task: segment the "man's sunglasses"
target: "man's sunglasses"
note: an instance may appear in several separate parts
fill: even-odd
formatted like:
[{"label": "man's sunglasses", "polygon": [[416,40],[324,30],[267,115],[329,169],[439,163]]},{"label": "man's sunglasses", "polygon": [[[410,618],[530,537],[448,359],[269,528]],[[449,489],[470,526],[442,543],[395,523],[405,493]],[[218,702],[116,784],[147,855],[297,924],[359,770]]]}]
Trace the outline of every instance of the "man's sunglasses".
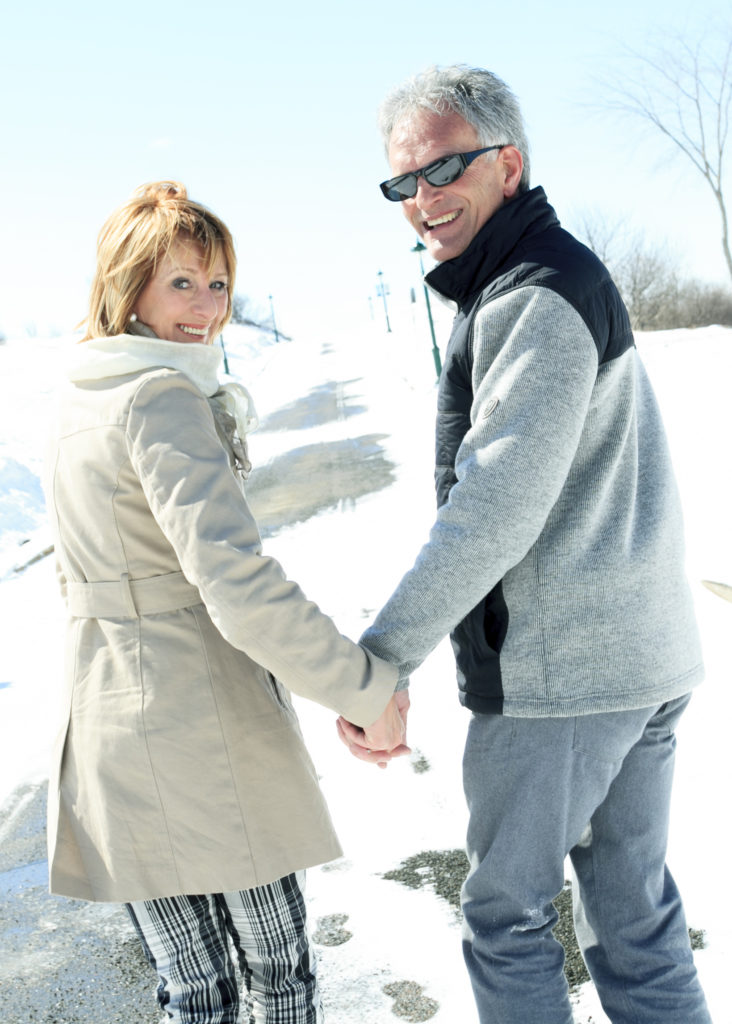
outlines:
[{"label": "man's sunglasses", "polygon": [[505,144],[485,147],[471,152],[449,155],[436,160],[425,167],[384,181],[379,186],[384,196],[393,203],[412,198],[416,195],[419,176],[423,177],[432,186],[441,187],[456,181],[476,158],[490,151],[505,148]]}]

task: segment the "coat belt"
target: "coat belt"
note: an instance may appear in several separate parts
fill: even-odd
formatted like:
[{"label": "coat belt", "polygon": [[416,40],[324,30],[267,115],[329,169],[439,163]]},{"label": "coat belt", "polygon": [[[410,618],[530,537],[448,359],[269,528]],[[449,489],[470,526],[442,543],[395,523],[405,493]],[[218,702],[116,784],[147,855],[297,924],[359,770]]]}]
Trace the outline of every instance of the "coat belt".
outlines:
[{"label": "coat belt", "polygon": [[202,600],[198,589],[187,581],[181,571],[169,574],[140,579],[130,579],[128,573],[123,573],[119,580],[89,582],[67,581],[67,604],[69,612],[73,617],[90,618],[130,619],[152,614],[169,612],[199,604]]}]

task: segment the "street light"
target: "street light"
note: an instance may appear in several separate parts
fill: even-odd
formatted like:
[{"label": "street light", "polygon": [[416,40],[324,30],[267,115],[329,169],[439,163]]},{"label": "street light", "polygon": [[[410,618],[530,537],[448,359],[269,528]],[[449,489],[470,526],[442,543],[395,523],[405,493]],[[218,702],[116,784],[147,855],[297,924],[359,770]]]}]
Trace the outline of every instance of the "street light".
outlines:
[{"label": "street light", "polygon": [[223,334],[219,334],[219,341],[223,354],[223,358],[224,372],[228,375],[230,375],[229,367],[228,362],[227,355],[224,343]]},{"label": "street light", "polygon": [[381,296],[383,300],[387,332],[391,332],[387,306],[386,296],[388,293],[388,289],[383,282],[383,272],[379,271],[377,275],[378,279],[377,286],[377,295]]},{"label": "street light", "polygon": [[425,298],[432,341],[432,352],[438,381],[441,374],[442,367],[440,355],[436,340],[429,295],[429,291],[424,280],[424,270],[422,254],[427,248],[418,239],[416,244],[410,251],[418,253],[421,273],[423,281],[423,289]]}]

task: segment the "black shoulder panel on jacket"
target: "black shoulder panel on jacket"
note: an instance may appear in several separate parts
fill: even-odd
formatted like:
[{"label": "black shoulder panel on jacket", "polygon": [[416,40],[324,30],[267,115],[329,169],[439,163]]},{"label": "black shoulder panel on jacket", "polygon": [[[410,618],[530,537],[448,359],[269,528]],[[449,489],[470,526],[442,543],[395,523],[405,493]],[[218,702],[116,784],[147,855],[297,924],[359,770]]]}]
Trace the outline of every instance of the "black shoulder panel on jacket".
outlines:
[{"label": "black shoulder panel on jacket", "polygon": [[632,330],[626,308],[608,271],[595,254],[562,228],[542,188],[535,188],[512,200],[492,216],[461,255],[438,266],[428,274],[426,280],[438,293],[454,301],[467,317],[478,306],[518,287],[533,286],[550,288],[569,302],[584,320],[593,338],[601,364],[618,357],[634,345]]},{"label": "black shoulder panel on jacket", "polygon": [[633,334],[626,308],[614,283],[607,270],[594,253],[558,225],[543,232],[540,238],[527,238],[517,246],[508,265],[482,291],[480,305],[520,287],[545,287],[555,292],[572,305],[588,327],[596,347],[600,364],[613,360],[634,346]]}]

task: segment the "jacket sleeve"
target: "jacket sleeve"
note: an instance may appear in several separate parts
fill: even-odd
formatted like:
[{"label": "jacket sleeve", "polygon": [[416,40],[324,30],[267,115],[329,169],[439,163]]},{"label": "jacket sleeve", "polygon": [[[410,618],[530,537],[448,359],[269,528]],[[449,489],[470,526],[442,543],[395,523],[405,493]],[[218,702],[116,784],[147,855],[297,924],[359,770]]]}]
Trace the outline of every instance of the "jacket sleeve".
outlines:
[{"label": "jacket sleeve", "polygon": [[332,620],[320,611],[284,573],[277,560],[262,554],[258,529],[217,434],[209,404],[199,390],[181,373],[147,375],[131,403],[127,424],[127,441],[130,457],[156,521],[174,549],[185,577],[198,588],[211,618],[225,639],[274,674],[288,689],[336,711],[358,725],[369,725],[379,717],[395,687],[397,671],[340,634]]},{"label": "jacket sleeve", "polygon": [[479,308],[474,324],[472,424],[457,453],[455,482],[412,569],[408,571],[361,641],[374,653],[400,666],[400,685],[434,648],[526,554],[538,538],[567,477],[583,429],[598,369],[597,353],[590,331],[573,307],[550,289],[526,286]]}]

